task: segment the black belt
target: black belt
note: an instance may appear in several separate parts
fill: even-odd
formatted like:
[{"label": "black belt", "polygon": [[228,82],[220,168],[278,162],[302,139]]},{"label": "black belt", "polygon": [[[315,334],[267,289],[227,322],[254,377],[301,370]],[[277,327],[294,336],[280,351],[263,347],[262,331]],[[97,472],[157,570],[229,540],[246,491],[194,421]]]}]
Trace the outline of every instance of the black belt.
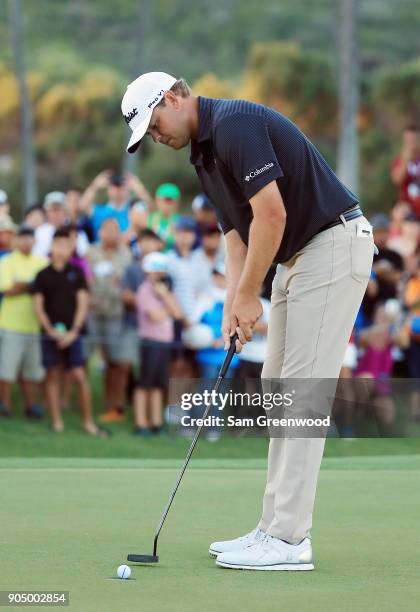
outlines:
[{"label": "black belt", "polygon": [[347,221],[349,221],[364,215],[359,205],[355,205],[345,211],[339,216],[335,219],[329,223],[323,226],[317,230],[316,234],[336,226],[342,223],[341,216]]}]

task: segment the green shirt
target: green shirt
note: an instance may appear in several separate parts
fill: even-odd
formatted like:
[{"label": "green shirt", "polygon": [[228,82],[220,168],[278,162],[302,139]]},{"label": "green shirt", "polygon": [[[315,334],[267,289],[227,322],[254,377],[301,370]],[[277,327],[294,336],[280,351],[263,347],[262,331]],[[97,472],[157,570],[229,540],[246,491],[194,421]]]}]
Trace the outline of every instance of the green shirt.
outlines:
[{"label": "green shirt", "polygon": [[178,213],[174,213],[168,217],[164,217],[160,211],[152,211],[147,218],[147,227],[157,233],[164,242],[165,246],[165,251],[171,249],[174,244],[174,234],[175,226],[181,215]]}]

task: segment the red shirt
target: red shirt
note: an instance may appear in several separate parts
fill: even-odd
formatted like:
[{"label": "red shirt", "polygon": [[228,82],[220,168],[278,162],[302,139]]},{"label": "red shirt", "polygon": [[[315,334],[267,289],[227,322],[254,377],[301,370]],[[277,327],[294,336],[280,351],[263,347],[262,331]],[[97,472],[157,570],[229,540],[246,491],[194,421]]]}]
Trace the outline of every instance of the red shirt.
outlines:
[{"label": "red shirt", "polygon": [[[407,173],[405,178],[399,187],[399,201],[405,201],[411,204],[413,211],[418,219],[420,219],[420,156],[413,160],[409,161],[407,165]],[[392,168],[393,170],[399,166],[403,162],[398,156],[392,163]]]}]

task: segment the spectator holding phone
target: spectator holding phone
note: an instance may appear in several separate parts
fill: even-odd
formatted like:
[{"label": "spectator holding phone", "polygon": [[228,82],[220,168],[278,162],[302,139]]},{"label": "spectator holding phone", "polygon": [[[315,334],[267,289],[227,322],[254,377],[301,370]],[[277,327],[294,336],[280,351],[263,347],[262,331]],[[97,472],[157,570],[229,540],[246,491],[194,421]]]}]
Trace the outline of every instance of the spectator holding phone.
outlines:
[{"label": "spectator holding phone", "polygon": [[[152,200],[144,185],[136,176],[130,173],[126,173],[122,175],[110,170],[106,170],[98,174],[82,195],[79,202],[80,212],[90,216],[93,230],[94,240],[98,240],[99,234],[99,230],[104,220],[111,218],[116,220],[122,233],[129,232],[130,226],[130,193],[132,193],[139,199],[146,202],[148,205],[152,205]],[[97,198],[99,190],[107,190],[107,201],[104,203],[98,203]]]}]

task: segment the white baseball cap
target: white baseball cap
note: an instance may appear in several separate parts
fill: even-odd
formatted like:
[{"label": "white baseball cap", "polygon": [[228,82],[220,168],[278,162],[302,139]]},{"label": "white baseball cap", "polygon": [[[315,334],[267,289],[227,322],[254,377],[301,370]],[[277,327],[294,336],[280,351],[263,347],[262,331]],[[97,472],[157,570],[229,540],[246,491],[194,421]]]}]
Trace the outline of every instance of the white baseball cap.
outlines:
[{"label": "white baseball cap", "polygon": [[53,206],[59,206],[64,207],[66,202],[66,194],[58,191],[54,191],[49,193],[45,195],[43,207],[47,209]]},{"label": "white baseball cap", "polygon": [[149,125],[154,107],[161,101],[165,93],[173,86],[177,79],[167,73],[161,72],[150,72],[142,75],[129,84],[122,100],[121,109],[125,120],[133,132],[126,150],[130,153],[134,153],[137,149],[141,140],[145,133]]},{"label": "white baseball cap", "polygon": [[168,257],[166,254],[158,252],[152,252],[146,255],[145,255],[142,261],[142,266],[143,270],[147,273],[154,272],[158,272],[167,273],[169,266],[169,262]]}]

